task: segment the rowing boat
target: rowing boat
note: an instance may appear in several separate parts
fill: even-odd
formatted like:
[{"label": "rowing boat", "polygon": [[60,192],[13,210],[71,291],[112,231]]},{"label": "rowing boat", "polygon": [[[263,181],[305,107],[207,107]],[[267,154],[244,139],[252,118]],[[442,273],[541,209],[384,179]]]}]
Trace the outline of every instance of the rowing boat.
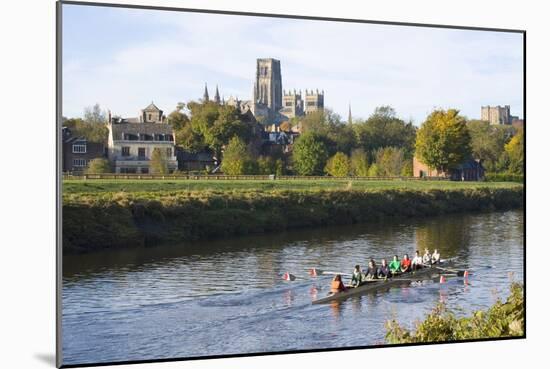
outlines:
[{"label": "rowing boat", "polygon": [[367,280],[357,287],[350,287],[343,291],[337,293],[329,294],[328,296],[312,301],[313,304],[321,304],[336,301],[340,301],[350,297],[399,285],[403,283],[407,283],[428,278],[435,274],[440,274],[444,272],[447,267],[451,266],[452,262],[443,262],[432,266],[426,266],[421,269],[412,272],[404,273],[398,276],[388,279],[379,279]]}]

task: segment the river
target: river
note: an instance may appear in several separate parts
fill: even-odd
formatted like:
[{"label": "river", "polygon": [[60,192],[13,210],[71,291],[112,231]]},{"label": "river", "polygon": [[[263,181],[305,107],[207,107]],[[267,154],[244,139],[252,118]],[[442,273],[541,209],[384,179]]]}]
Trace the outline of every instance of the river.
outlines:
[{"label": "river", "polygon": [[[179,245],[65,256],[63,278],[63,364],[74,364],[189,357],[375,345],[384,343],[384,322],[394,317],[409,327],[430,312],[438,301],[444,301],[460,315],[492,305],[497,297],[506,298],[511,278],[523,281],[523,211],[515,211],[458,215],[306,230]],[[377,259],[426,249],[439,248],[443,258],[459,257],[462,266],[471,272],[467,285],[462,278],[449,278],[442,284],[435,280],[357,297],[333,305],[312,305],[310,301],[327,294],[331,276],[309,277],[306,269],[315,267],[325,270],[350,272],[356,262],[364,266],[369,257]],[[282,280],[281,275],[287,271],[301,278],[289,283]]]}]

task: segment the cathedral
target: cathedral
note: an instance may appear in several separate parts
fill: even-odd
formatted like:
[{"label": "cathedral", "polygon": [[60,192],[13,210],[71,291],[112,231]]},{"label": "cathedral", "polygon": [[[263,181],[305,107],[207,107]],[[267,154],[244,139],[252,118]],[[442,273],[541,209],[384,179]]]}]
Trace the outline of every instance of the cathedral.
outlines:
[{"label": "cathedral", "polygon": [[[256,71],[253,89],[253,100],[240,100],[236,98],[230,97],[227,102],[220,98],[219,91],[217,85],[214,100],[217,103],[228,104],[237,107],[244,113],[249,111],[253,114],[257,121],[266,124],[279,124],[292,118],[303,116],[315,111],[324,109],[324,91],[314,90],[306,90],[304,95],[301,90],[286,91],[282,89],[282,78],[280,61],[272,58],[265,58],[256,60]],[[207,87],[206,85],[202,101],[210,101]]]}]

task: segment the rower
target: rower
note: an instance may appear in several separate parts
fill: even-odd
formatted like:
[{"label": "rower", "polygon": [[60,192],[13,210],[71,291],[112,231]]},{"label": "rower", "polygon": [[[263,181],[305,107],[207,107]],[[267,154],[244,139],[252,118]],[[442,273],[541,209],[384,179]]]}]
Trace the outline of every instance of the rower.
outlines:
[{"label": "rower", "polygon": [[400,270],[402,273],[409,272],[411,269],[411,261],[408,255],[409,254],[405,254],[403,259],[401,262],[400,266]]},{"label": "rower", "polygon": [[368,264],[367,272],[365,274],[365,279],[377,279],[378,277],[377,272],[377,268],[374,260],[372,259],[371,258]]},{"label": "rower", "polygon": [[401,265],[397,255],[394,255],[393,259],[390,263],[389,266],[391,274],[394,275],[399,274],[400,272]]},{"label": "rower", "polygon": [[426,248],[423,256],[422,261],[424,265],[430,265],[432,262],[432,257],[429,252],[429,249]]},{"label": "rower", "polygon": [[391,277],[391,274],[390,269],[387,263],[386,259],[382,259],[381,262],[381,266],[379,267],[377,272],[378,278],[381,278],[386,279]]},{"label": "rower", "polygon": [[341,292],[346,290],[346,288],[342,281],[341,275],[340,274],[336,274],[332,281],[331,286],[330,293],[333,294]]},{"label": "rower", "polygon": [[434,253],[432,255],[432,259],[431,257],[432,264],[436,264],[440,262],[440,255],[437,249],[434,249]]},{"label": "rower", "polygon": [[412,270],[414,270],[421,269],[422,267],[423,260],[419,253],[418,249],[416,252],[415,250],[415,256],[412,261]]},{"label": "rower", "polygon": [[363,275],[361,270],[360,265],[356,265],[352,274],[351,285],[353,287],[358,287],[363,281]]}]

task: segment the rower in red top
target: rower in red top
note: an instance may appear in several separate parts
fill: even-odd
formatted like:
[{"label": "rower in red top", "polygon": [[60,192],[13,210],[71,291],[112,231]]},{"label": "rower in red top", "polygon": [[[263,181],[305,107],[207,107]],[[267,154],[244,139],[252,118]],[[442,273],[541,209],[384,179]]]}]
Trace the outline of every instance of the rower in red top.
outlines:
[{"label": "rower in red top", "polygon": [[401,262],[401,271],[402,273],[409,272],[411,269],[411,261],[407,253],[406,255],[405,253],[404,257]]},{"label": "rower in red top", "polygon": [[341,292],[346,290],[346,288],[342,281],[341,275],[339,274],[337,274],[333,279],[331,285],[330,293],[333,294]]}]

